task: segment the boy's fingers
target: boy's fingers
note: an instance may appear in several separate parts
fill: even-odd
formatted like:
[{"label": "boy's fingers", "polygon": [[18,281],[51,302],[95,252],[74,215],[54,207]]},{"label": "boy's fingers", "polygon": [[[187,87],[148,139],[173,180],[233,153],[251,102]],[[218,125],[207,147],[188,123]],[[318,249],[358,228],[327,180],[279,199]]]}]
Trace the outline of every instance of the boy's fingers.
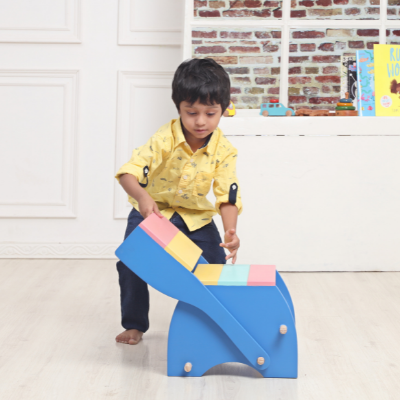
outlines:
[{"label": "boy's fingers", "polygon": [[163,216],[159,210],[158,209],[158,208],[154,210],[154,212],[159,218],[163,218]]},{"label": "boy's fingers", "polygon": [[233,257],[233,264],[236,260],[236,256],[237,250],[233,250],[230,254],[226,256],[226,260],[228,260]]},{"label": "boy's fingers", "polygon": [[155,202],[153,209],[154,213],[159,217],[162,218],[163,216],[159,210],[157,205]]}]

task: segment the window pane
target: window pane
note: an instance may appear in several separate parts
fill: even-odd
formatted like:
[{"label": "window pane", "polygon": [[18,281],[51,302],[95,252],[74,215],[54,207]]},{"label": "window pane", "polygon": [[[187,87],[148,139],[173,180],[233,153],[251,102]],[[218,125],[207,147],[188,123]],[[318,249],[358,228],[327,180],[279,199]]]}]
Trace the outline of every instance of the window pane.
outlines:
[{"label": "window pane", "polygon": [[387,17],[389,19],[400,19],[400,0],[388,0]]},{"label": "window pane", "polygon": [[303,108],[322,109],[334,109],[341,96],[341,55],[355,54],[358,49],[373,49],[373,44],[379,43],[379,29],[342,29],[328,28],[326,29],[310,29],[306,30],[292,29],[290,33],[289,84],[289,106],[295,109]]},{"label": "window pane", "polygon": [[281,31],[276,29],[268,29],[257,27],[244,27],[239,29],[229,28],[212,29],[208,28],[194,28],[192,32],[192,56],[198,58],[211,57],[224,67],[230,76],[232,100],[237,108],[259,108],[262,102],[267,102],[271,99],[279,99]]},{"label": "window pane", "polygon": [[194,0],[194,17],[199,19],[204,18],[210,18],[233,19],[237,18],[256,19],[281,19],[282,15],[281,6],[282,1],[264,1],[256,1],[252,0],[234,1],[224,0],[220,1],[216,0]]},{"label": "window pane", "polygon": [[368,19],[379,19],[380,15],[380,10],[379,8],[380,0],[291,0],[291,18],[312,19],[337,19],[341,20]]}]

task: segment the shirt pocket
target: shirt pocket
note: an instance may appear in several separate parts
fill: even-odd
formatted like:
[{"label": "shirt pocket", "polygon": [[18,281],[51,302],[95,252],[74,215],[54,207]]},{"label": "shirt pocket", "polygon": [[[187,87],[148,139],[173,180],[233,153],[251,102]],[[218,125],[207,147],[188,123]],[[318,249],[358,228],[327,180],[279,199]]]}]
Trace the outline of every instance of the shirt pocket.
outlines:
[{"label": "shirt pocket", "polygon": [[196,176],[194,182],[193,195],[199,197],[206,197],[210,189],[211,184],[213,177],[213,173],[211,173],[199,172]]}]

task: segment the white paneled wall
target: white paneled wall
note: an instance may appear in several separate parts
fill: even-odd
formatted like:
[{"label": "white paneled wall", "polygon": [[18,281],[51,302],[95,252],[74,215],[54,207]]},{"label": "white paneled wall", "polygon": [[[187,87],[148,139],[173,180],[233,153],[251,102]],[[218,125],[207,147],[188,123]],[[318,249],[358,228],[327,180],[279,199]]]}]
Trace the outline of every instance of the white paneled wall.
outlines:
[{"label": "white paneled wall", "polygon": [[50,217],[71,218],[76,217],[75,211],[76,197],[75,185],[76,181],[76,148],[78,85],[78,71],[66,71],[2,70],[0,74],[0,106],[2,117],[0,121],[0,158],[5,167],[0,169],[0,180],[4,189],[0,192],[0,217]]},{"label": "white paneled wall", "polygon": [[[117,168],[129,159],[133,148],[145,143],[158,127],[177,115],[170,93],[171,78],[182,57],[183,2],[179,0],[146,2],[134,0],[122,0],[118,2],[25,0],[8,1],[0,0],[0,253],[0,257],[41,258],[114,258],[113,252],[123,238],[129,206],[126,196],[114,179]],[[238,261],[244,263],[275,263],[280,270],[335,270],[400,270],[399,232],[400,162],[397,154],[400,141],[396,118],[298,118],[268,119],[243,112],[235,118],[221,120],[221,128],[239,150],[238,173],[242,188],[244,211],[239,220],[238,233],[243,242]],[[221,228],[220,217],[215,218]]]},{"label": "white paneled wall", "polygon": [[80,43],[80,22],[81,18],[80,13],[81,9],[80,0],[0,0],[0,42],[29,43]]}]

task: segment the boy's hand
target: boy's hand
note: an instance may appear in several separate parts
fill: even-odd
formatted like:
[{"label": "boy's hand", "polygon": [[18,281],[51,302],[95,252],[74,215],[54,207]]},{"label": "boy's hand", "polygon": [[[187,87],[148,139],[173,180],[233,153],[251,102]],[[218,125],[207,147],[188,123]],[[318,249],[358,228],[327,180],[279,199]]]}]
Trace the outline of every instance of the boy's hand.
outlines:
[{"label": "boy's hand", "polygon": [[162,218],[163,217],[159,210],[157,205],[156,203],[150,195],[146,192],[138,199],[139,210],[140,214],[145,218],[146,218],[153,213],[155,213],[158,217]]},{"label": "boy's hand", "polygon": [[228,260],[232,257],[232,263],[235,264],[237,257],[237,252],[240,246],[240,241],[237,235],[236,234],[236,230],[234,229],[230,229],[225,232],[225,236],[224,239],[225,243],[221,243],[220,246],[226,248],[230,253],[227,257],[226,255],[226,260]]}]

